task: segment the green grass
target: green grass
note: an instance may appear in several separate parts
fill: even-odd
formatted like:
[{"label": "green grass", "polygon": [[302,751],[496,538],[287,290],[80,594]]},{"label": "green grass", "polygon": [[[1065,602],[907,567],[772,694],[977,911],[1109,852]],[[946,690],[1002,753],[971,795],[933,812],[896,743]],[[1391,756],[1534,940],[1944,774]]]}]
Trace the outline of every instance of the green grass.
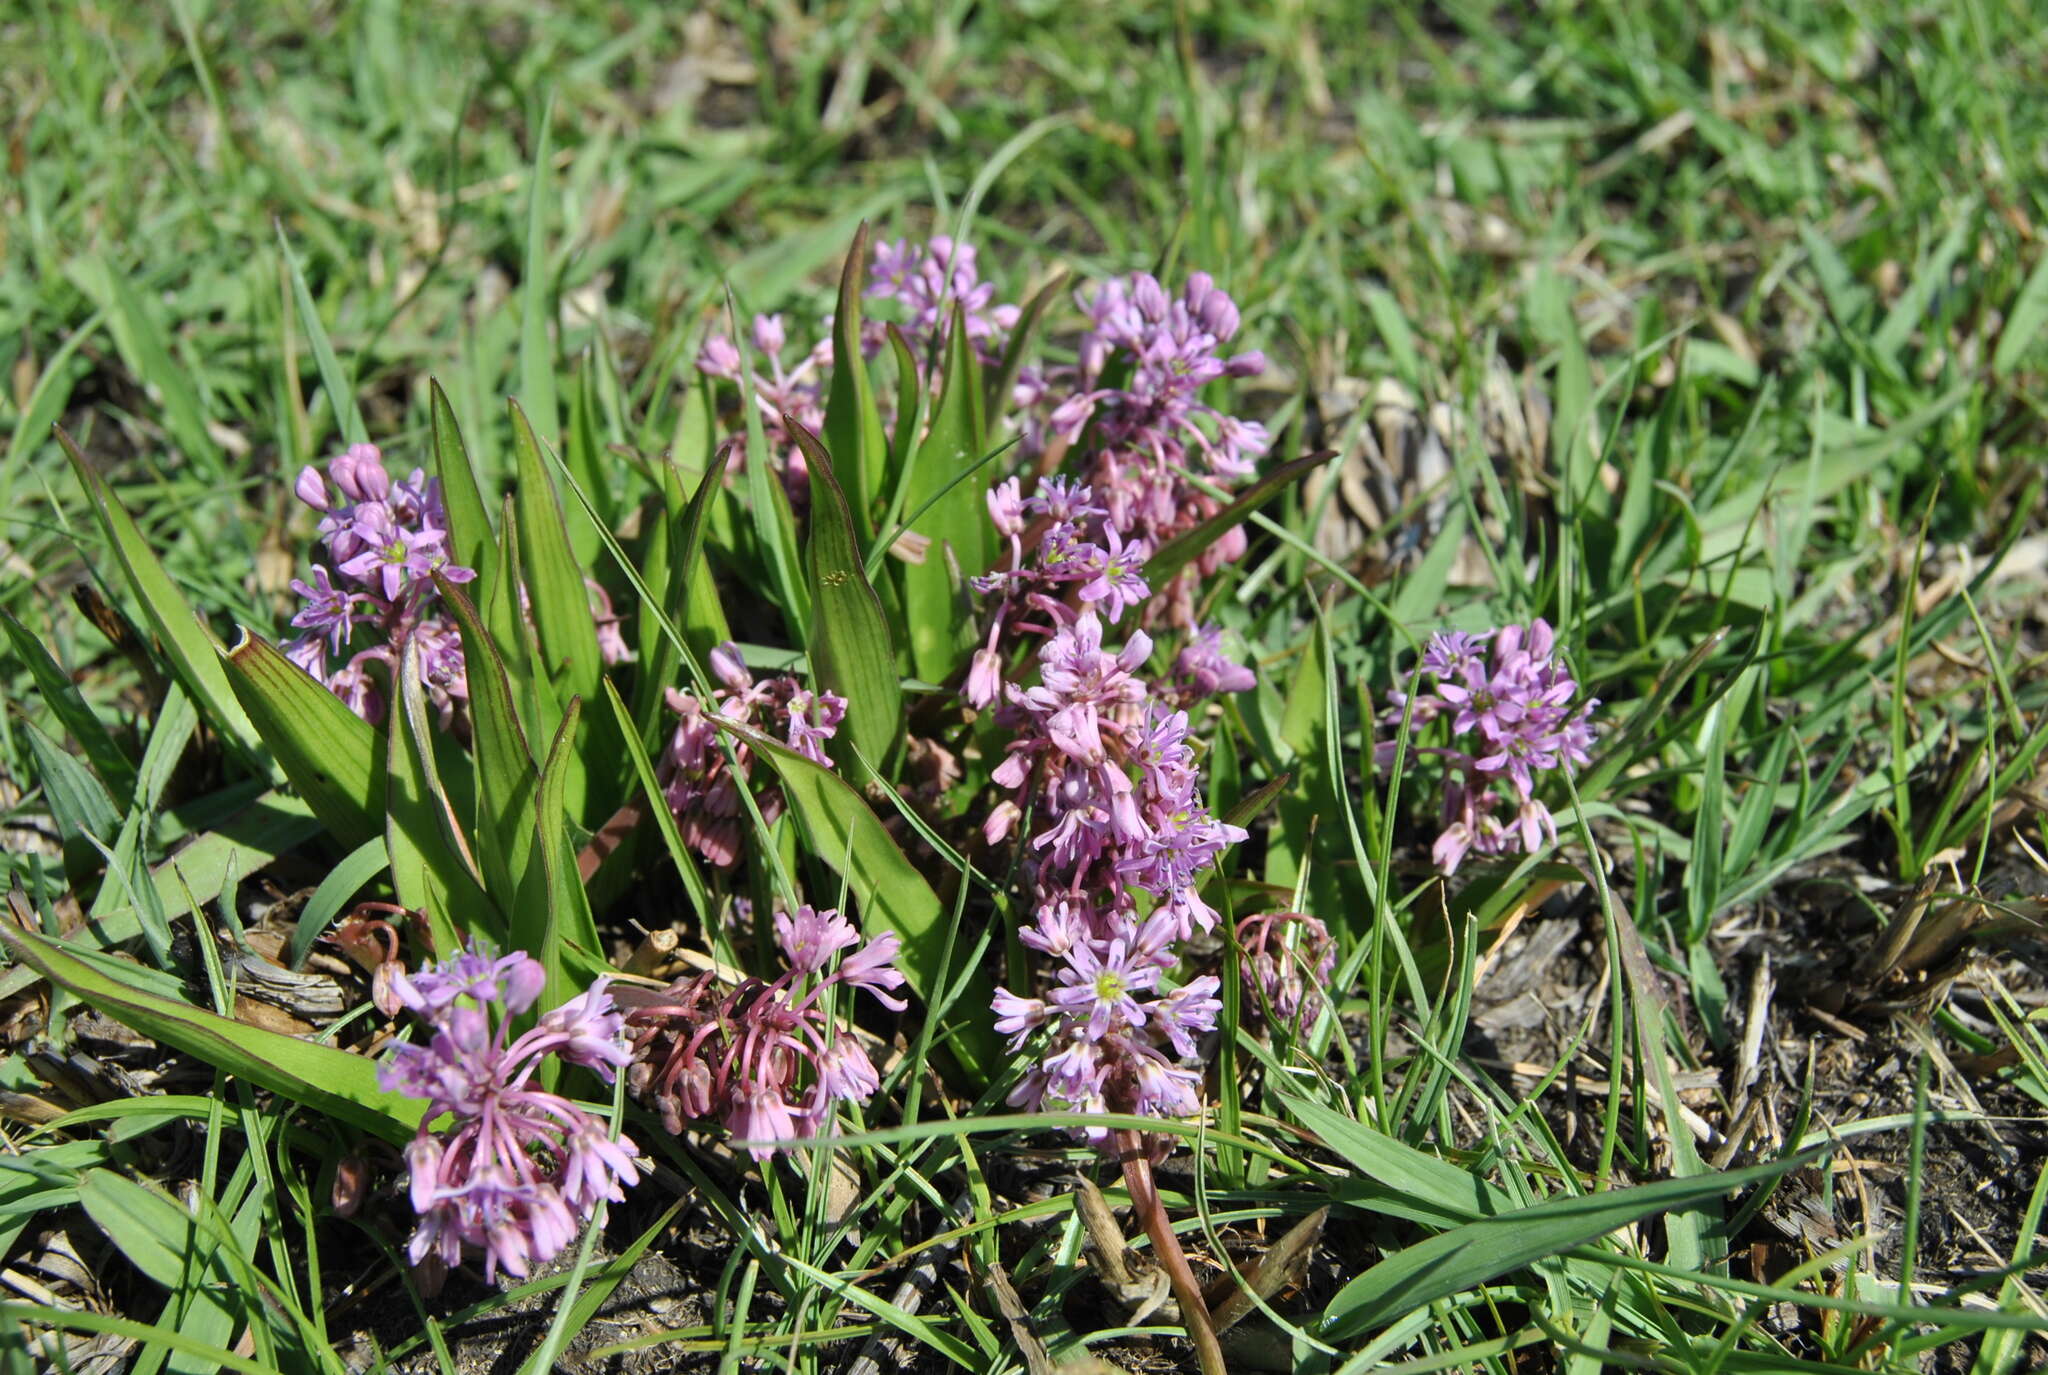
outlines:
[{"label": "green grass", "polygon": [[[165,8],[32,4],[0,21],[0,364],[0,606],[22,626],[0,658],[0,863],[46,925],[80,898],[140,959],[96,968],[149,994],[232,1010],[223,974],[169,937],[259,889],[310,889],[365,840],[288,802],[261,837],[213,835],[262,788],[260,767],[165,686],[168,660],[49,427],[64,424],[212,629],[282,630],[311,533],[289,478],[359,433],[424,465],[437,380],[488,490],[560,488],[564,558],[630,590],[576,496],[615,520],[629,468],[694,444],[690,363],[714,309],[787,310],[807,340],[859,222],[890,238],[970,226],[986,273],[1023,301],[1053,274],[1207,269],[1230,289],[1272,365],[1249,394],[1287,457],[1378,440],[1372,387],[1399,382],[1444,442],[1439,472],[1392,477],[1362,558],[1325,553],[1348,498],[1313,478],[1254,517],[1252,554],[1214,583],[1217,613],[1255,649],[1262,685],[1232,703],[1208,764],[1220,810],[1286,776],[1228,875],[1239,913],[1277,893],[1340,935],[1347,1034],[1310,1047],[1227,1038],[1213,1119],[1188,1133],[1163,1199],[1189,1250],[1245,1264],[1299,1216],[1333,1207],[1308,1283],[1250,1322],[1282,1368],[1600,1369],[2026,1368],[2040,1363],[2041,993],[1995,921],[1972,930],[1959,994],[1914,939],[1963,910],[2039,920],[2004,878],[2041,850],[2043,377],[2048,371],[2048,106],[2036,98],[2048,37],[2025,4],[1791,12],[1732,5],[1362,8],[1332,0],[1226,3],[718,5],[687,21],[659,7],[177,4]],[[1102,1317],[1066,1192],[1027,1202],[1013,1180],[1069,1140],[926,1070],[922,1036],[844,1143],[855,1196],[834,1216],[824,1151],[752,1180],[638,1118],[632,1132],[662,1168],[580,1271],[445,1305],[391,1359],[448,1360],[465,1321],[534,1296],[570,1348],[680,1202],[731,1261],[691,1271],[700,1314],[632,1341],[718,1368],[842,1369],[871,1332],[987,1372],[1023,1362],[981,1276],[1002,1264],[1055,1357],[1136,1347]],[[377,1257],[378,1222],[336,1220],[327,1193],[362,1124],[198,1051],[202,1080],[0,1133],[0,1253],[29,1278],[50,1217],[118,1246],[101,1304],[9,1287],[4,1319],[144,1337],[144,1368],[203,1369],[247,1331],[242,1369],[332,1369],[330,1298]],[[1540,616],[1555,622],[1604,725],[1562,847],[1540,860],[1431,877],[1429,768],[1374,769],[1371,724],[1424,634]],[[1550,1049],[1593,1078],[1569,1132],[1474,1053],[1475,975],[1503,930],[1526,920],[1583,922],[1587,1003]],[[1835,1138],[1897,1165],[1881,1182],[1820,1176],[1839,1233],[1758,1274],[1749,1251],[1777,1167]],[[730,607],[795,609],[811,571],[777,543],[765,485],[709,522]],[[1948,1227],[1942,1181],[1987,1159],[2014,1177],[1988,1260],[1916,1254]],[[1857,1112],[1830,1088],[1827,1056],[1851,1044],[1804,1010],[1835,991],[1826,1015],[1899,1052],[1896,1082]],[[1738,1081],[1762,948],[1781,970],[1766,1036],[1789,1045],[1779,1098]],[[993,898],[938,851],[914,850],[943,917]],[[396,891],[462,892],[457,866],[393,846]],[[637,701],[583,702],[621,781]],[[502,402],[530,415],[565,463],[536,468]],[[842,854],[781,858],[825,903]],[[897,1285],[939,1239],[948,1259],[912,1309]],[[51,1094],[20,1044],[0,1064],[0,1088]],[[213,850],[160,883],[147,870],[193,835]],[[93,1002],[56,991],[47,1006],[53,1042]],[[1193,1365],[1174,1323],[1150,1316],[1156,1351]],[[1678,1097],[1713,1133],[1701,1143],[1657,1106]],[[581,764],[556,783],[581,822]],[[1705,1069],[1711,1092],[1679,1095],[1672,1076]],[[136,1179],[194,1184],[193,1208]],[[544,929],[580,918],[558,887]]]}]

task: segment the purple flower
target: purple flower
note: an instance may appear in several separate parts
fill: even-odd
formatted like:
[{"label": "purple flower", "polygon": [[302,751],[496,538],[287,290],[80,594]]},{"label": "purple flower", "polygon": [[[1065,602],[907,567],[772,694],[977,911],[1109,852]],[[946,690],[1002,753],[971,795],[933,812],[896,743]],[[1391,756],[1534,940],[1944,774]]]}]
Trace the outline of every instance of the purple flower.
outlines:
[{"label": "purple flower", "polygon": [[[550,1013],[522,1037],[510,1038],[511,1021],[537,998],[544,976],[539,964],[521,952],[499,958],[471,947],[439,965],[390,979],[400,1002],[423,1020],[430,1034],[426,1044],[395,1044],[378,1072],[381,1087],[428,1100],[418,1133],[407,1151],[410,1196],[419,1221],[408,1250],[424,1286],[434,1290],[467,1245],[484,1251],[486,1278],[501,1270],[520,1278],[561,1251],[577,1234],[577,1217],[605,1199],[617,1201],[640,1174],[630,1141],[611,1139],[603,1123],[567,1098],[531,1086],[534,1070],[548,1054],[609,1073],[629,1057],[603,981]],[[438,1131],[430,1125],[446,1116],[450,1122]]]}]

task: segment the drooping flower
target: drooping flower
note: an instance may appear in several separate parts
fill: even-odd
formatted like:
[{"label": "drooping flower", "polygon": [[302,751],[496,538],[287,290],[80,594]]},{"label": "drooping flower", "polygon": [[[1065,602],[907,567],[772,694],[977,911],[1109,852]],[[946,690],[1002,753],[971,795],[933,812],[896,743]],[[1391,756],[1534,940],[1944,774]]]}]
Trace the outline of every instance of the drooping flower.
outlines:
[{"label": "drooping flower", "polygon": [[626,1019],[637,1046],[628,1087],[662,1114],[665,1127],[679,1134],[688,1121],[716,1119],[759,1160],[773,1156],[780,1142],[813,1136],[828,1119],[835,1102],[865,1102],[880,1086],[878,1073],[854,1033],[828,1020],[823,996],[834,986],[865,990],[888,1008],[900,1010],[907,1004],[887,994],[905,979],[892,965],[900,943],[888,932],[864,944],[840,912],[802,906],[775,916],[772,929],[789,967],[773,981],[750,978],[721,993],[714,973],[676,981],[666,991],[642,997]]},{"label": "drooping flower", "polygon": [[1308,1034],[1328,1002],[1327,990],[1335,970],[1336,946],[1323,922],[1303,913],[1279,912],[1250,916],[1239,922],[1236,932],[1244,956],[1239,970],[1251,1012],[1298,1035]]},{"label": "drooping flower", "polygon": [[424,1024],[426,1041],[394,1045],[378,1072],[381,1087],[427,1101],[420,1128],[406,1151],[410,1196],[419,1221],[407,1250],[424,1289],[433,1292],[467,1247],[484,1251],[486,1279],[500,1271],[523,1278],[572,1242],[581,1223],[601,1201],[621,1201],[640,1173],[631,1141],[611,1136],[604,1122],[565,1097],[535,1086],[533,1077],[545,1057],[594,1070],[606,1083],[631,1057],[603,978],[514,1040],[510,1027],[538,998],[546,979],[539,963],[520,952],[501,957],[471,946],[437,966],[389,977],[389,993]]}]

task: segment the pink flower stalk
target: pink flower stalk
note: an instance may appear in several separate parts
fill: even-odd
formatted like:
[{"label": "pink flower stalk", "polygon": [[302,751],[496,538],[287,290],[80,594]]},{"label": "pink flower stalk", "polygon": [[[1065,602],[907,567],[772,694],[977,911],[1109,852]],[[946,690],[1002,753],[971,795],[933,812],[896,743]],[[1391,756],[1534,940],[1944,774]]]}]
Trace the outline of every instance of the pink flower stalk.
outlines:
[{"label": "pink flower stalk", "polygon": [[901,944],[892,932],[863,943],[840,912],[803,906],[774,916],[775,938],[789,965],[773,982],[750,978],[721,996],[712,973],[678,981],[660,993],[640,994],[626,1020],[637,1041],[629,1087],[661,1113],[666,1129],[679,1134],[690,1120],[716,1119],[760,1161],[774,1155],[780,1142],[812,1137],[826,1124],[836,1102],[864,1102],[879,1088],[880,1078],[856,1037],[829,1021],[822,999],[832,986],[864,990],[893,1011],[908,1005],[894,994],[906,977],[892,966]]},{"label": "pink flower stalk", "polygon": [[[474,946],[434,967],[390,977],[388,992],[431,1030],[428,1042],[395,1045],[378,1071],[381,1087],[428,1101],[419,1131],[407,1149],[411,1200],[419,1220],[407,1252],[425,1290],[434,1293],[468,1246],[483,1250],[487,1280],[500,1270],[522,1279],[573,1241],[580,1225],[601,1201],[621,1201],[640,1173],[631,1141],[611,1138],[605,1122],[566,1098],[532,1085],[533,1074],[547,1056],[593,1070],[606,1082],[632,1058],[603,978],[513,1040],[510,1024],[534,1004],[546,980],[540,964],[522,952],[496,958]],[[430,1125],[446,1115],[449,1124],[436,1131]]]},{"label": "pink flower stalk", "polygon": [[306,633],[285,646],[286,655],[344,700],[354,712],[375,723],[385,715],[387,690],[369,670],[380,664],[386,685],[407,640],[418,641],[423,687],[444,729],[456,726],[467,705],[467,683],[459,637],[452,622],[434,611],[433,571],[458,584],[475,578],[474,571],[451,562],[447,550],[447,519],[439,483],[417,468],[403,481],[393,481],[375,445],[354,444],[328,464],[326,476],[308,464],[298,475],[294,490],[302,502],[320,512],[319,533],[330,566],[314,565],[311,580],[293,580],[292,589],[304,602],[291,624]]},{"label": "pink flower stalk", "polygon": [[1250,1012],[1302,1037],[1312,1029],[1329,999],[1326,991],[1335,973],[1336,947],[1323,921],[1302,913],[1282,912],[1250,916],[1239,922],[1236,932],[1243,954],[1240,972]]},{"label": "pink flower stalk", "polygon": [[[1446,874],[1453,873],[1467,854],[1534,853],[1558,834],[1554,816],[1534,794],[1539,775],[1568,763],[1585,765],[1595,736],[1589,721],[1598,699],[1573,704],[1579,688],[1567,665],[1557,656],[1554,631],[1539,618],[1526,626],[1512,625],[1486,635],[1442,631],[1431,638],[1405,692],[1396,691],[1382,723],[1397,726],[1412,693],[1412,720],[1419,726],[1445,717],[1453,745],[1417,751],[1443,759],[1453,772],[1444,785],[1442,829],[1431,855]],[[1375,745],[1376,760],[1391,765],[1397,742],[1383,741]],[[1426,676],[1433,691],[1419,690]]]},{"label": "pink flower stalk", "polygon": [[[782,675],[756,681],[742,661],[737,647],[729,643],[718,646],[709,656],[712,675],[721,682],[710,702],[671,688],[666,694],[667,705],[680,718],[656,772],[685,843],[706,861],[725,869],[739,861],[746,814],[738,789],[749,784],[754,757],[745,742],[733,739],[730,761],[714,718],[722,718],[786,741],[791,748],[829,769],[834,763],[824,749],[844,718],[847,702],[835,694],[803,689],[794,677]],[[778,787],[763,787],[755,800],[765,823],[780,817],[785,802]]]}]

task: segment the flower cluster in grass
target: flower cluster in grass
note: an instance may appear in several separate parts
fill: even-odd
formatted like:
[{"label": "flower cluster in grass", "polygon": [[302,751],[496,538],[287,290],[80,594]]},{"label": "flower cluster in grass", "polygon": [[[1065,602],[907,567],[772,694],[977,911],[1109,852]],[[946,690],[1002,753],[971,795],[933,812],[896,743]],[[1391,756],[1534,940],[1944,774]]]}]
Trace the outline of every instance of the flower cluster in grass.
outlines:
[{"label": "flower cluster in grass", "polygon": [[627,1016],[637,1049],[627,1081],[637,1097],[657,1108],[669,1132],[679,1134],[690,1121],[718,1120],[760,1160],[776,1151],[772,1143],[813,1137],[828,1120],[836,1102],[865,1102],[879,1087],[879,1076],[855,1035],[832,1021],[830,991],[839,987],[865,990],[887,1009],[903,1010],[907,1001],[893,996],[906,977],[892,966],[901,942],[889,932],[861,945],[859,934],[839,912],[802,906],[774,917],[775,940],[788,965],[772,982],[752,977],[722,991],[713,972],[678,981]]},{"label": "flower cluster in grass", "polygon": [[[749,785],[754,760],[745,741],[719,738],[718,719],[742,725],[782,741],[807,758],[829,769],[834,765],[824,749],[845,716],[846,700],[830,692],[805,689],[792,675],[776,675],[757,681],[746,667],[736,646],[725,642],[708,654],[708,666],[719,683],[710,702],[672,688],[667,690],[667,704],[679,719],[656,773],[685,843],[706,861],[725,869],[738,863],[745,826],[750,823],[738,790]],[[759,792],[756,801],[763,823],[772,824],[784,811],[781,790],[770,785]]]},{"label": "flower cluster in grass", "polygon": [[428,1102],[418,1133],[406,1149],[411,1199],[418,1221],[407,1251],[424,1287],[432,1293],[467,1247],[483,1250],[487,1279],[500,1270],[521,1278],[562,1251],[600,1201],[619,1201],[640,1175],[631,1141],[611,1136],[605,1122],[570,1100],[533,1084],[546,1058],[592,1069],[607,1083],[632,1057],[603,978],[513,1039],[511,1023],[534,1005],[546,980],[541,964],[522,952],[497,957],[473,947],[434,967],[391,976],[389,992],[429,1030],[426,1042],[395,1045],[378,1071],[381,1086]]},{"label": "flower cluster in grass", "polygon": [[460,638],[452,621],[437,611],[433,572],[456,584],[472,580],[476,571],[453,563],[448,554],[448,523],[438,480],[415,468],[404,481],[393,481],[376,446],[358,442],[330,462],[325,476],[310,464],[300,471],[294,488],[299,499],[320,514],[319,537],[328,563],[313,565],[311,578],[290,584],[303,603],[291,623],[304,633],[286,646],[287,655],[371,723],[382,721],[396,656],[409,641],[417,647],[422,687],[446,730],[466,715],[468,685]]},{"label": "flower cluster in grass", "polygon": [[[310,464],[301,469],[294,488],[299,500],[319,513],[318,538],[327,562],[313,564],[310,577],[290,584],[301,603],[290,624],[305,633],[284,645],[286,655],[373,725],[384,719],[398,658],[409,643],[417,649],[422,687],[444,730],[467,730],[468,682],[463,646],[455,623],[439,610],[433,574],[458,585],[475,579],[476,572],[450,559],[448,519],[439,481],[416,468],[402,481],[392,479],[376,446],[358,442],[330,461],[324,475]],[[616,664],[632,658],[608,594],[596,581],[584,580],[603,663]]]},{"label": "flower cluster in grass", "polygon": [[[1555,817],[1535,794],[1539,777],[1566,764],[1586,764],[1594,735],[1589,719],[1598,699],[1577,700],[1578,684],[1558,654],[1554,631],[1543,619],[1511,626],[1486,634],[1446,631],[1432,636],[1405,690],[1390,694],[1394,705],[1383,719],[1397,725],[1406,713],[1418,725],[1447,720],[1452,744],[1420,750],[1444,761],[1450,770],[1444,785],[1440,833],[1431,854],[1444,873],[1453,873],[1468,854],[1533,853],[1556,838]],[[1397,741],[1381,741],[1375,757],[1383,766],[1394,763]]]},{"label": "flower cluster in grass", "polygon": [[1323,921],[1299,912],[1275,912],[1244,917],[1235,929],[1242,956],[1240,975],[1250,1014],[1301,1037],[1308,1034],[1330,1001],[1328,989],[1336,968],[1336,945]]},{"label": "flower cluster in grass", "polygon": [[[1255,355],[1225,363],[1215,350],[1236,328],[1236,306],[1199,274],[1176,302],[1143,275],[1108,285],[1094,297],[1076,394],[1053,410],[1053,436],[1071,444],[1100,416],[1078,461],[1088,481],[1048,475],[1028,496],[1014,477],[989,493],[989,516],[1008,547],[1007,564],[975,583],[991,602],[989,639],[974,657],[963,695],[1013,734],[993,780],[1009,793],[983,822],[988,843],[1004,841],[1028,814],[1043,826],[1026,843],[1023,868],[1035,913],[1020,940],[1046,958],[1049,975],[1035,992],[997,991],[997,1027],[1018,1048],[1042,1032],[1049,1043],[1009,1098],[1024,1107],[1176,1117],[1194,1113],[1201,1101],[1199,1072],[1189,1066],[1220,1011],[1217,977],[1203,974],[1169,986],[1189,938],[1218,920],[1199,889],[1221,852],[1246,834],[1211,815],[1203,801],[1187,709],[1209,694],[1251,686],[1251,674],[1224,656],[1217,631],[1192,625],[1192,590],[1205,565],[1174,581],[1179,593],[1156,596],[1144,568],[1155,545],[1202,520],[1207,499],[1188,483],[1187,466],[1197,453],[1211,475],[1245,476],[1265,437],[1198,403],[1183,378],[1208,380],[1257,370]],[[1150,635],[1134,627],[1118,649],[1105,645],[1105,628],[1126,618],[1191,630],[1170,677],[1155,685],[1141,675],[1154,652]],[[1002,648],[1024,639],[1038,643],[1032,664],[1007,665]],[[1209,551],[1208,572],[1243,549],[1220,542]],[[1123,384],[1105,382],[1114,356]],[[1083,1136],[1102,1144],[1106,1131],[1083,1127]]]}]

